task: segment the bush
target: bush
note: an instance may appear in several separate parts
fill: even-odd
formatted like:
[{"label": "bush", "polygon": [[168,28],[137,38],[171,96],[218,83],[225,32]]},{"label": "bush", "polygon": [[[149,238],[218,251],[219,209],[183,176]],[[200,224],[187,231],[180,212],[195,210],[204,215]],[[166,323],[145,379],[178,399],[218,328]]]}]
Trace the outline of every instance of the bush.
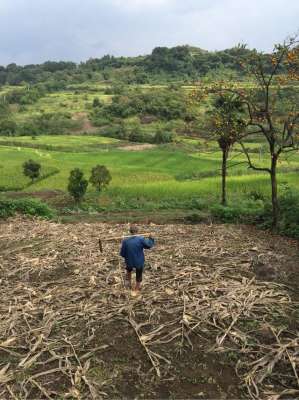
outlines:
[{"label": "bush", "polygon": [[128,139],[128,135],[129,135],[124,124],[117,124],[108,127],[102,132],[103,136],[110,137],[118,139]]},{"label": "bush", "polygon": [[39,100],[39,98],[43,97],[45,95],[46,91],[45,92],[45,87],[38,85],[29,87],[26,88],[18,89],[11,91],[7,93],[7,99],[8,103],[12,104],[16,103],[17,104],[24,105],[33,104]]},{"label": "bush", "polygon": [[52,209],[46,204],[38,200],[34,199],[24,199],[14,200],[4,199],[0,201],[0,218],[7,218],[13,216],[17,213],[20,213],[25,215],[38,216],[43,218],[50,219],[54,217],[54,213]]},{"label": "bush", "polygon": [[259,191],[255,190],[253,190],[249,193],[248,197],[251,199],[256,200],[264,200],[264,194]]},{"label": "bush", "polygon": [[93,168],[92,167],[91,175],[89,181],[97,190],[99,192],[101,191],[108,186],[112,178],[110,173],[108,169],[103,165],[98,165]]},{"label": "bush", "polygon": [[99,115],[92,113],[90,116],[92,123],[94,126],[99,127],[105,126],[110,124],[112,120],[111,119],[104,116]]},{"label": "bush", "polygon": [[82,200],[86,192],[88,184],[88,180],[84,179],[84,173],[78,168],[76,168],[70,172],[68,187],[68,191],[73,198],[78,204]]},{"label": "bush", "polygon": [[3,136],[14,136],[16,132],[17,128],[17,126],[16,122],[8,118],[0,120],[0,135]]},{"label": "bush", "polygon": [[44,113],[35,118],[31,122],[32,126],[34,126],[40,134],[60,134],[68,132],[70,130],[77,129],[82,127],[82,121],[78,120],[73,120],[71,114],[66,112],[67,113],[63,113]]},{"label": "bush", "polygon": [[280,199],[281,220],[280,221],[280,232],[285,235],[299,239],[299,192],[295,193],[288,189]]},{"label": "bush", "polygon": [[210,207],[211,215],[218,220],[225,223],[229,223],[234,222],[239,220],[240,214],[240,210],[237,208],[226,206],[226,207],[219,204],[216,204]]},{"label": "bush", "polygon": [[135,130],[133,130],[129,135],[128,140],[132,142],[143,143],[143,142],[147,142],[147,138],[143,133],[141,130],[137,129]]},{"label": "bush", "polygon": [[[278,229],[279,233],[294,238],[299,239],[299,192],[295,191],[291,191],[287,186],[283,191],[283,194],[280,196],[279,201],[280,212]],[[266,228],[271,228],[272,224],[272,204],[269,202],[265,203],[264,211],[261,217],[261,227]]]},{"label": "bush", "polygon": [[159,131],[155,134],[154,139],[154,143],[158,144],[169,143],[173,142],[175,137],[173,133],[171,132],[165,132]]},{"label": "bush", "polygon": [[39,133],[39,131],[37,127],[34,123],[30,122],[27,122],[22,125],[18,127],[18,135],[23,136],[29,136],[34,137],[38,135]]},{"label": "bush", "polygon": [[196,209],[199,210],[203,210],[207,208],[207,203],[206,201],[201,199],[197,199],[193,198],[190,203],[190,208]]},{"label": "bush", "polygon": [[94,98],[92,106],[94,107],[92,108],[101,107],[102,105],[102,104],[99,98],[97,97],[95,98]]},{"label": "bush", "polygon": [[225,223],[255,223],[260,219],[263,212],[264,204],[261,200],[253,201],[255,200],[249,200],[241,203],[235,204],[228,206],[224,206],[219,204],[215,204],[210,207],[210,212],[212,216],[218,221]]},{"label": "bush", "polygon": [[27,161],[23,163],[23,174],[28,177],[32,180],[32,182],[40,176],[41,165],[38,163],[30,159],[30,160]]},{"label": "bush", "polygon": [[[182,120],[193,121],[195,117],[194,111],[189,109],[188,103],[185,93],[181,91],[175,92],[162,89],[151,92],[141,92],[137,90],[125,93],[121,92],[113,93],[114,95],[110,104],[106,104],[101,107],[93,107],[92,119],[96,120],[104,117],[107,118],[127,118],[131,116],[144,115],[151,116],[168,121],[180,119]],[[109,89],[110,94],[111,89]]]},{"label": "bush", "polygon": [[185,217],[186,222],[192,224],[198,224],[206,221],[208,216],[202,213],[196,212],[198,213],[193,213]]}]

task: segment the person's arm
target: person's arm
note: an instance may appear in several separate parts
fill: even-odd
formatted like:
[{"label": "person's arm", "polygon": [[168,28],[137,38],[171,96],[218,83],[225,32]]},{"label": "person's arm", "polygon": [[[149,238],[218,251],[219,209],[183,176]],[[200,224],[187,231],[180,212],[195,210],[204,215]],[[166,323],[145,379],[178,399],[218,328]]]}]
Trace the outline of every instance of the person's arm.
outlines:
[{"label": "person's arm", "polygon": [[154,246],[155,242],[154,238],[150,237],[147,239],[143,238],[143,248],[147,249],[151,249]]},{"label": "person's arm", "polygon": [[121,257],[125,258],[126,252],[126,250],[125,241],[123,241],[121,246],[120,255]]}]

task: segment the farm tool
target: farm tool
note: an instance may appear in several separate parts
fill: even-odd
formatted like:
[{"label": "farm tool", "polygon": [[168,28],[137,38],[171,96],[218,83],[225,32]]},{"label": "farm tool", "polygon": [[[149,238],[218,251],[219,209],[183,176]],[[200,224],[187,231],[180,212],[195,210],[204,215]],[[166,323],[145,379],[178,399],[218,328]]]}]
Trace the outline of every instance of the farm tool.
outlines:
[{"label": "farm tool", "polygon": [[[103,239],[99,238],[98,244],[99,243],[100,252],[103,253],[103,242],[116,241],[117,241],[132,237],[132,235],[125,235],[121,236],[116,236],[110,237]],[[138,236],[150,237],[153,234],[149,233],[143,233],[139,234],[138,232]]]}]

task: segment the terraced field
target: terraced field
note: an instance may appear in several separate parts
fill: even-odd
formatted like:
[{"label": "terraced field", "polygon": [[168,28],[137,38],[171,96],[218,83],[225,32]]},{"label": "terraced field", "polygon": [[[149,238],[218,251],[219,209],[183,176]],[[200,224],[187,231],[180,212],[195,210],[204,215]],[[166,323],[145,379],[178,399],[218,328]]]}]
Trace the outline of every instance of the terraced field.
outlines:
[{"label": "terraced field", "polygon": [[[220,182],[221,154],[215,141],[202,138],[188,137],[179,133],[184,124],[184,120],[171,120],[155,119],[150,123],[143,123],[137,115],[117,120],[116,124],[122,122],[130,126],[138,125],[144,135],[152,136],[159,130],[169,130],[169,125],[177,135],[175,143],[164,145],[155,145],[151,148],[98,135],[100,131],[105,134],[106,126],[99,128],[92,126],[89,119],[93,101],[97,97],[104,103],[110,102],[114,95],[106,94],[109,85],[102,82],[90,82],[82,84],[69,85],[65,90],[45,95],[34,104],[23,106],[11,105],[12,116],[17,123],[30,122],[33,117],[47,113],[67,112],[72,119],[82,119],[83,125],[81,129],[74,128],[71,135],[41,135],[34,139],[29,136],[0,137],[0,192],[19,191],[37,195],[46,191],[60,191],[64,197],[63,204],[67,206],[72,201],[66,195],[69,174],[72,169],[77,167],[82,169],[88,179],[92,167],[98,164],[106,165],[111,172],[112,180],[109,188],[99,197],[90,186],[86,198],[86,204],[107,210],[156,210],[205,208],[203,204],[208,205],[219,202],[220,192]],[[268,198],[270,191],[270,180],[267,174],[254,172],[248,169],[245,159],[237,145],[231,155],[228,173],[228,199],[230,203],[238,204],[253,199]],[[278,169],[279,184],[299,189],[298,171],[299,167],[299,153],[281,158]],[[33,183],[22,175],[22,163],[29,159],[34,159],[42,164],[42,178]],[[247,145],[256,164],[263,166],[269,162],[267,148],[259,142],[251,142]],[[161,89],[166,85],[131,85],[126,90],[137,88],[142,91]],[[0,95],[16,88],[10,87],[2,87]],[[196,87],[191,85],[181,87],[188,93]],[[243,82],[244,88],[253,85],[249,82]],[[47,198],[43,193],[42,198]]]},{"label": "terraced field", "polygon": [[46,135],[42,135],[33,139],[27,136],[12,138],[0,137],[0,145],[4,145],[20,147],[26,147],[39,149],[43,149],[47,146],[49,150],[54,150],[58,148],[63,151],[70,149],[72,151],[88,151],[108,145],[119,145],[120,141],[116,139],[112,138],[97,136],[92,136],[66,135],[56,136]]},{"label": "terraced field", "polygon": [[[213,150],[198,150],[188,151],[179,144],[173,145],[163,145],[141,150],[137,145],[135,151],[129,150],[121,147],[121,143],[114,139],[92,136],[42,136],[35,140],[28,138],[17,138],[18,146],[9,145],[0,146],[1,167],[0,186],[2,190],[9,190],[20,189],[31,192],[35,192],[47,190],[57,190],[66,191],[69,173],[75,167],[81,168],[88,178],[92,167],[98,164],[105,164],[112,173],[112,181],[107,191],[103,193],[99,201],[105,204],[108,208],[115,207],[126,209],[131,208],[189,208],[191,204],[199,200],[206,201],[218,201],[220,189],[220,180],[221,152]],[[253,192],[263,195],[268,195],[270,190],[269,177],[263,173],[252,173],[247,167],[244,157],[235,151],[229,172],[228,185],[229,199],[233,201],[244,200]],[[299,154],[294,154],[282,160],[279,166],[279,182],[287,184],[291,187],[299,189],[298,171],[299,165]],[[41,163],[45,174],[57,170],[56,174],[40,180],[28,187],[29,181],[22,174],[22,163],[29,159],[33,159]],[[261,165],[266,163],[268,159],[266,152],[252,153],[253,159]],[[92,186],[89,190],[89,195],[93,197],[94,191]],[[57,148],[61,151],[52,151]],[[32,146],[38,148],[23,147]]]}]

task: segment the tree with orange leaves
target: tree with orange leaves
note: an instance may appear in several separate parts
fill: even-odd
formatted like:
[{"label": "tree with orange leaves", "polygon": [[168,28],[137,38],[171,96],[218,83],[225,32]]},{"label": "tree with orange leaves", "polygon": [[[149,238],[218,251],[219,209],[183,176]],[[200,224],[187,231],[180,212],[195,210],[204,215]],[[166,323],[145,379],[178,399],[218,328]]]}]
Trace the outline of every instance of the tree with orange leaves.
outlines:
[{"label": "tree with orange leaves", "polygon": [[298,128],[299,122],[299,112],[298,105],[299,95],[297,83],[299,79],[299,49],[297,36],[285,40],[283,44],[276,45],[272,53],[267,56],[256,51],[246,60],[239,63],[253,79],[255,83],[249,88],[241,88],[229,82],[221,82],[209,88],[203,88],[193,95],[193,99],[202,100],[206,95],[213,93],[222,96],[226,93],[236,96],[246,109],[246,135],[241,136],[254,135],[261,136],[265,141],[269,150],[269,166],[261,167],[253,162],[243,140],[239,140],[248,163],[250,169],[269,173],[271,182],[272,220],[273,229],[278,228],[279,216],[279,208],[277,178],[277,163],[282,153],[298,150],[299,138]]}]

